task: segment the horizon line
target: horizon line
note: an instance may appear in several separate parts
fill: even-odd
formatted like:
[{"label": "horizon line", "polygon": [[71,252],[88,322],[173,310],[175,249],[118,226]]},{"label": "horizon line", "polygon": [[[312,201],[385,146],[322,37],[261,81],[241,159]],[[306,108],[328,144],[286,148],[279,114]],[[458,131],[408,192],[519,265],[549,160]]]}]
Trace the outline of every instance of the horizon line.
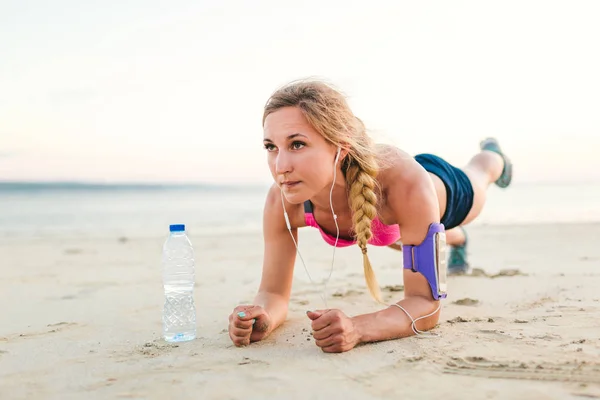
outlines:
[{"label": "horizon line", "polygon": [[[228,182],[218,183],[207,181],[180,181],[176,182],[162,181],[137,181],[133,180],[129,181],[85,180],[63,180],[59,179],[49,180],[20,180],[0,179],[0,186],[28,186],[49,187],[53,186],[76,187],[101,187],[105,188],[112,187],[168,188],[230,188],[249,187],[247,188],[269,187],[273,182]],[[600,180],[596,178],[587,180],[530,180],[513,182],[513,185],[522,186],[531,184],[538,185],[555,185],[600,184]]]},{"label": "horizon line", "polygon": [[92,188],[136,188],[159,189],[187,189],[191,188],[206,189],[221,189],[238,188],[242,187],[247,188],[261,188],[268,187],[268,184],[254,183],[223,183],[201,182],[170,182],[158,181],[154,182],[134,181],[111,181],[77,180],[0,180],[0,189],[8,187],[16,189],[21,188],[52,188],[75,189],[79,188],[83,189]]}]

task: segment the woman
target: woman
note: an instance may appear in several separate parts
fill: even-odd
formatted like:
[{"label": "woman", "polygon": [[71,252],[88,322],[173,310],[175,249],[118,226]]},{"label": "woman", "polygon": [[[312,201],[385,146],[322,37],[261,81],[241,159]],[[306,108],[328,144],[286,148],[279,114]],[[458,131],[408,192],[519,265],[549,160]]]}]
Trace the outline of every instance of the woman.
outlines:
[{"label": "woman", "polygon": [[461,171],[431,153],[412,157],[393,146],[373,145],[362,122],[352,113],[343,95],[324,83],[316,81],[290,83],[276,91],[267,102],[263,114],[264,143],[274,183],[268,194],[264,210],[264,233],[265,249],[262,280],[253,304],[237,306],[229,317],[229,335],[235,345],[240,346],[264,339],[286,320],[297,248],[297,228],[309,226],[317,228],[328,243],[337,246],[357,245],[361,249],[366,282],[372,297],[381,302],[379,289],[368,258],[368,244],[402,248],[404,255],[404,274],[405,298],[389,307],[373,313],[349,317],[339,310],[307,311],[316,344],[325,352],[341,352],[350,350],[358,344],[404,337],[432,329],[439,319],[443,266],[443,230],[448,245],[464,250],[465,238],[459,227],[469,223],[478,216],[484,205],[487,188],[491,182],[505,188],[511,182],[512,166],[494,139],[488,139],[481,143],[481,149]]}]

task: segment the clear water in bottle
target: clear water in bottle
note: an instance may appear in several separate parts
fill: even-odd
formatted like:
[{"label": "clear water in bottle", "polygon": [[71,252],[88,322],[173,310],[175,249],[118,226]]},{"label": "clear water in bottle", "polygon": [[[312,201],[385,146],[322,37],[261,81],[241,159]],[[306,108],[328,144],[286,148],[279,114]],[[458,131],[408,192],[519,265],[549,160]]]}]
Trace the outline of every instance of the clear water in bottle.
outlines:
[{"label": "clear water in bottle", "polygon": [[163,282],[165,298],[163,310],[163,338],[169,342],[178,342],[192,340],[196,338],[196,312],[194,302],[195,264],[193,247],[185,231],[185,225],[170,225],[170,233],[163,246],[162,262],[163,266]]}]

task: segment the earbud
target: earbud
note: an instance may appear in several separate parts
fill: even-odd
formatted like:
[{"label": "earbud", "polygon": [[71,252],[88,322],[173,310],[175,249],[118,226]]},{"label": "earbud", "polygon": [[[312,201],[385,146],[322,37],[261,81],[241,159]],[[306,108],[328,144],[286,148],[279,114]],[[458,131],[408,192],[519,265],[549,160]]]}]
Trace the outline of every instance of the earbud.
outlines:
[{"label": "earbud", "polygon": [[339,159],[341,151],[341,147],[338,147],[338,148],[335,161],[334,165],[336,165]]}]

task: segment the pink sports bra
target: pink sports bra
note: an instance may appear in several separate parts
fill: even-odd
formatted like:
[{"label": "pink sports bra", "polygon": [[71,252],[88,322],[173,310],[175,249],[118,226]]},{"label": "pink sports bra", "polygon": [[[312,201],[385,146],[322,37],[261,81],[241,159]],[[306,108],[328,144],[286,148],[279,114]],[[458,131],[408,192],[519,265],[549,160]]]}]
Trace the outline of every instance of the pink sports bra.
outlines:
[{"label": "pink sports bra", "polygon": [[[371,228],[373,234],[372,238],[368,241],[369,244],[377,246],[387,246],[396,242],[401,238],[400,230],[398,224],[390,225],[386,225],[381,222],[377,216],[372,222]],[[335,238],[323,231],[315,219],[313,213],[312,203],[308,199],[304,204],[305,225],[317,228],[326,242],[331,245],[335,245]],[[356,244],[356,240],[348,240],[339,238],[336,247],[346,247]]]}]

